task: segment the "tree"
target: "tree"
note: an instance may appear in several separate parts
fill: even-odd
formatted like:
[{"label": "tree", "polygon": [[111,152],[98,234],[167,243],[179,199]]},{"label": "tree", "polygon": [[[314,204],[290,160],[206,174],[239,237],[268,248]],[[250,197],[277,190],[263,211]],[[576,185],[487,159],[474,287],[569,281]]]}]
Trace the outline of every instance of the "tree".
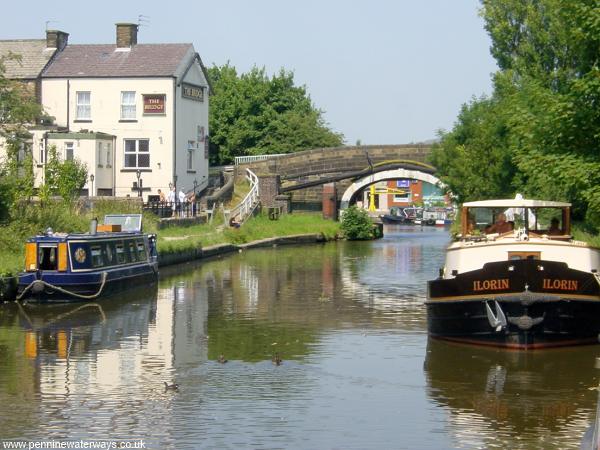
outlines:
[{"label": "tree", "polygon": [[551,200],[568,200],[574,204],[574,216],[600,227],[600,107],[600,4],[595,0],[483,0],[481,13],[492,41],[491,51],[501,69],[494,76],[494,93],[488,98],[476,100],[464,106],[452,131],[443,134],[440,145],[434,150],[433,160],[442,178],[462,200],[512,195],[516,192]]},{"label": "tree", "polygon": [[44,184],[40,189],[40,198],[45,201],[51,196],[60,195],[67,204],[71,204],[74,199],[79,196],[81,190],[87,181],[88,174],[88,170],[86,165],[76,158],[72,160],[61,160],[58,156],[55,145],[49,147],[48,158],[45,168]]},{"label": "tree", "polygon": [[452,133],[442,133],[440,142],[433,145],[431,158],[433,165],[438,168],[438,175],[459,202],[502,197],[512,195],[515,169],[508,147],[507,136],[508,131],[502,104],[497,98],[484,98],[474,99],[468,104],[463,105]]},{"label": "tree", "polygon": [[211,159],[214,164],[232,163],[235,156],[262,154],[287,153],[318,147],[340,146],[343,140],[343,136],[330,130],[322,117],[322,112],[314,107],[304,87],[294,86],[293,73],[283,70],[269,78],[264,69],[253,68],[249,73],[239,75],[234,67],[227,64],[220,67],[214,66],[208,70],[213,88],[210,112],[210,131]]},{"label": "tree", "polygon": [[375,238],[375,228],[367,212],[363,209],[361,209],[353,205],[346,210],[342,216],[341,229],[348,240],[365,240]]},{"label": "tree", "polygon": [[35,96],[23,84],[5,77],[5,62],[9,60],[20,61],[20,56],[12,53],[0,57],[0,150],[4,150],[0,162],[0,220],[5,220],[22,200],[30,198],[33,192],[33,162],[31,152],[28,146],[30,135],[26,127],[36,122],[42,113],[42,108],[36,101]]}]

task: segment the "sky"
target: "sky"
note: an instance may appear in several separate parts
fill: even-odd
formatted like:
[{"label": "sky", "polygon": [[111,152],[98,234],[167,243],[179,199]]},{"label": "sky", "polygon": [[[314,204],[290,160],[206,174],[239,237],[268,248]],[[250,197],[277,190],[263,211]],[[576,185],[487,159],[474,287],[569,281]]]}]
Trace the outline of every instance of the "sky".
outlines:
[{"label": "sky", "polygon": [[346,144],[403,144],[434,139],[439,129],[450,130],[462,105],[471,99],[492,92],[491,75],[497,68],[489,51],[490,41],[478,14],[479,0],[305,0],[301,2],[280,0],[221,0],[210,2],[170,2],[163,0],[105,0],[97,2],[65,0],[58,2],[32,0],[5,4],[0,19],[0,39],[23,39],[44,38],[46,27],[68,32],[71,44],[111,43],[115,41],[115,22],[136,22],[143,15],[138,35],[138,43],[192,43],[207,67],[229,63],[243,73],[255,66],[264,67],[270,75],[282,69],[293,71],[296,84],[305,86],[315,106],[321,110],[329,128],[344,134]]}]

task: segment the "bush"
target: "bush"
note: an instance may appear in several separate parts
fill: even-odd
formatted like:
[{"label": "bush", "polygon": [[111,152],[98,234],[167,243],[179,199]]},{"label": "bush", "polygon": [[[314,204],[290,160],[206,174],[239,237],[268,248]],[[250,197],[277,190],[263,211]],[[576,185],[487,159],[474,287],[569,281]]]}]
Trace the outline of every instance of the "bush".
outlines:
[{"label": "bush", "polygon": [[374,229],[372,221],[365,210],[357,208],[356,206],[351,206],[344,212],[341,225],[341,228],[347,240],[365,240],[374,238]]}]

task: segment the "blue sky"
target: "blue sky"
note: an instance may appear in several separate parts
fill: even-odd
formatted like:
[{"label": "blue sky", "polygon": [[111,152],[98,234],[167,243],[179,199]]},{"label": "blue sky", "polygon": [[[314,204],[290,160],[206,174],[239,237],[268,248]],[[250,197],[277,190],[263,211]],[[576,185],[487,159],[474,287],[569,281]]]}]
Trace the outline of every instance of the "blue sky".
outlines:
[{"label": "blue sky", "polygon": [[451,129],[461,105],[472,97],[491,93],[491,75],[497,68],[489,52],[490,42],[478,13],[478,0],[306,0],[302,2],[287,2],[283,0],[221,0],[214,2],[121,1],[107,0],[96,2],[66,0],[59,3],[35,0],[26,2],[12,2],[4,6],[0,21],[0,39],[43,38],[48,19],[50,28],[70,32],[70,43],[112,43],[115,38],[115,22],[137,22],[139,14],[147,16],[146,26],[139,27],[138,43],[192,42],[207,66],[229,62],[244,73],[255,64],[273,74],[281,68],[294,71],[296,84],[305,85],[315,105],[324,111],[324,117],[331,128],[344,134],[348,145],[359,139],[365,144],[401,144],[435,138],[437,129]]}]

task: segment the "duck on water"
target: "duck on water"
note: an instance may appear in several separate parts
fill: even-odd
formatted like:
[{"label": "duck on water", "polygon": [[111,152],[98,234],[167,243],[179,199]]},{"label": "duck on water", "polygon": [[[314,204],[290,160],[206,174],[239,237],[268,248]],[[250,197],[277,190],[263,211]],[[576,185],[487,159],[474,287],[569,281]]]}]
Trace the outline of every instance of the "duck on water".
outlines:
[{"label": "duck on water", "polygon": [[155,283],[158,277],[158,268],[155,236],[142,233],[142,214],[124,215],[106,215],[104,225],[98,226],[96,220],[92,221],[89,233],[54,233],[50,228],[45,234],[30,238],[26,244],[25,271],[19,274],[17,300],[48,302],[88,301],[137,286]]},{"label": "duck on water", "polygon": [[493,200],[465,203],[461,212],[461,232],[447,249],[445,265],[436,279],[428,282],[428,297],[426,302],[429,332],[432,337],[472,343],[524,349],[592,343],[597,343],[600,330],[600,249],[571,238],[570,203],[522,199],[518,196],[511,200]]}]

